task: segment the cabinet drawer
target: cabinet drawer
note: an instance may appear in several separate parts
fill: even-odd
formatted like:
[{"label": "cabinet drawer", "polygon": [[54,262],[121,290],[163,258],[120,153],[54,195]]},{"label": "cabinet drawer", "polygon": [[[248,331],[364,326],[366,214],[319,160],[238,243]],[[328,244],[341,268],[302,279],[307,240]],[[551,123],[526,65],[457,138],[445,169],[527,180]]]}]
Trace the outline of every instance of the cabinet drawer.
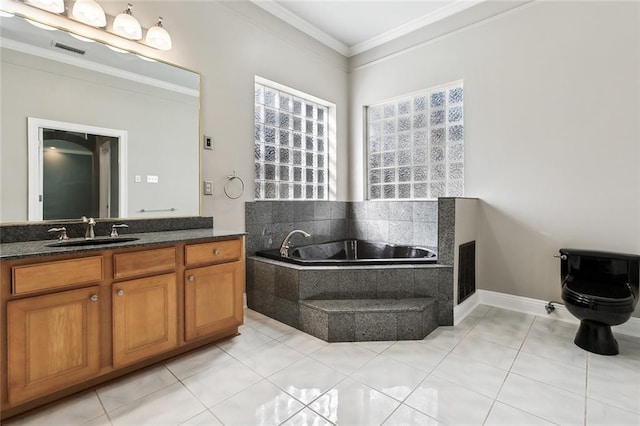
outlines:
[{"label": "cabinet drawer", "polygon": [[208,243],[194,244],[185,246],[185,265],[193,265],[207,263],[219,263],[239,260],[241,256],[242,246],[241,239],[227,240]]},{"label": "cabinet drawer", "polygon": [[168,271],[175,268],[176,264],[176,254],[175,247],[123,253],[114,255],[114,278],[118,279],[158,272]]},{"label": "cabinet drawer", "polygon": [[16,266],[12,268],[12,285],[13,294],[26,294],[39,291],[101,281],[103,278],[103,260],[102,256],[92,256],[83,258],[42,263],[31,265]]}]

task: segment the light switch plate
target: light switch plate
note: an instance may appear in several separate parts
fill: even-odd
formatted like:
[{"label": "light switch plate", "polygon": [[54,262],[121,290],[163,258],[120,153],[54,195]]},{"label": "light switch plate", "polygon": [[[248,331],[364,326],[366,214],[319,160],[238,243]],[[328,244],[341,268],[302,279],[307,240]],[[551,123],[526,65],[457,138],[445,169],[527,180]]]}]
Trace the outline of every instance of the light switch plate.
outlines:
[{"label": "light switch plate", "polygon": [[204,145],[204,149],[213,150],[213,138],[210,136],[204,135],[203,138]]},{"label": "light switch plate", "polygon": [[147,183],[158,183],[158,176],[154,175],[147,175]]},{"label": "light switch plate", "polygon": [[213,181],[206,181],[205,179],[204,183],[203,194],[206,195],[213,195]]}]

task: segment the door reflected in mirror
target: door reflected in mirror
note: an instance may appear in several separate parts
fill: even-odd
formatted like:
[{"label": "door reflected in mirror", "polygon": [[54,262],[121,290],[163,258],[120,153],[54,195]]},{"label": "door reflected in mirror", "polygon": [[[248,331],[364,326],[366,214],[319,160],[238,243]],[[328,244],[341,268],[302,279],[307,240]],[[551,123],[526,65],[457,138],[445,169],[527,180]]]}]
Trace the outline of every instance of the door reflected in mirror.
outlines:
[{"label": "door reflected in mirror", "polygon": [[127,132],[121,130],[100,128],[71,123],[59,122],[34,118],[29,118],[29,180],[29,220],[75,219],[83,216],[92,217],[121,217],[126,210],[126,154]]}]

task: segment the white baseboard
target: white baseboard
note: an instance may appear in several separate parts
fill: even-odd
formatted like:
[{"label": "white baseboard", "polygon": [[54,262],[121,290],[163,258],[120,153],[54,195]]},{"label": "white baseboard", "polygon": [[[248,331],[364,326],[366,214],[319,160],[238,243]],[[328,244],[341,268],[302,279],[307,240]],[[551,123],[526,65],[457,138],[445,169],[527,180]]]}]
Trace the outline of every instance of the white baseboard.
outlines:
[{"label": "white baseboard", "polygon": [[[454,324],[458,324],[477,306],[482,304],[506,309],[547,318],[570,322],[578,324],[578,320],[569,312],[564,305],[554,303],[555,309],[551,314],[547,314],[545,308],[547,301],[485,290],[476,290],[476,293],[460,304],[454,307]],[[633,316],[630,320],[623,324],[612,328],[614,332],[635,337],[640,337],[640,318]]]}]

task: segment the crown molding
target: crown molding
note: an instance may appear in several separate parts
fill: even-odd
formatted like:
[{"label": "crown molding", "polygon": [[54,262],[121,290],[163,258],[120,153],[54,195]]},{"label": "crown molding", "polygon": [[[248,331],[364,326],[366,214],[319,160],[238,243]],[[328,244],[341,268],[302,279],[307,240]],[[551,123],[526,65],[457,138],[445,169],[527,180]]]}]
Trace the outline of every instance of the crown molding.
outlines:
[{"label": "crown molding", "polygon": [[287,9],[281,6],[275,0],[251,0],[252,3],[279,18],[285,22],[303,32],[336,51],[344,56],[350,56],[350,51],[349,47],[313,25],[293,13]]},{"label": "crown molding", "polygon": [[441,20],[479,4],[487,0],[456,0],[456,1],[431,13],[425,15],[393,29],[352,46],[349,49],[349,56],[353,56],[382,45],[396,39]]},{"label": "crown molding", "polygon": [[349,47],[277,3],[275,0],[251,0],[252,3],[336,51],[346,57],[350,57],[364,52],[384,44],[431,24],[467,9],[478,4],[485,2],[487,0],[458,0],[429,14],[425,15],[384,33]]}]

